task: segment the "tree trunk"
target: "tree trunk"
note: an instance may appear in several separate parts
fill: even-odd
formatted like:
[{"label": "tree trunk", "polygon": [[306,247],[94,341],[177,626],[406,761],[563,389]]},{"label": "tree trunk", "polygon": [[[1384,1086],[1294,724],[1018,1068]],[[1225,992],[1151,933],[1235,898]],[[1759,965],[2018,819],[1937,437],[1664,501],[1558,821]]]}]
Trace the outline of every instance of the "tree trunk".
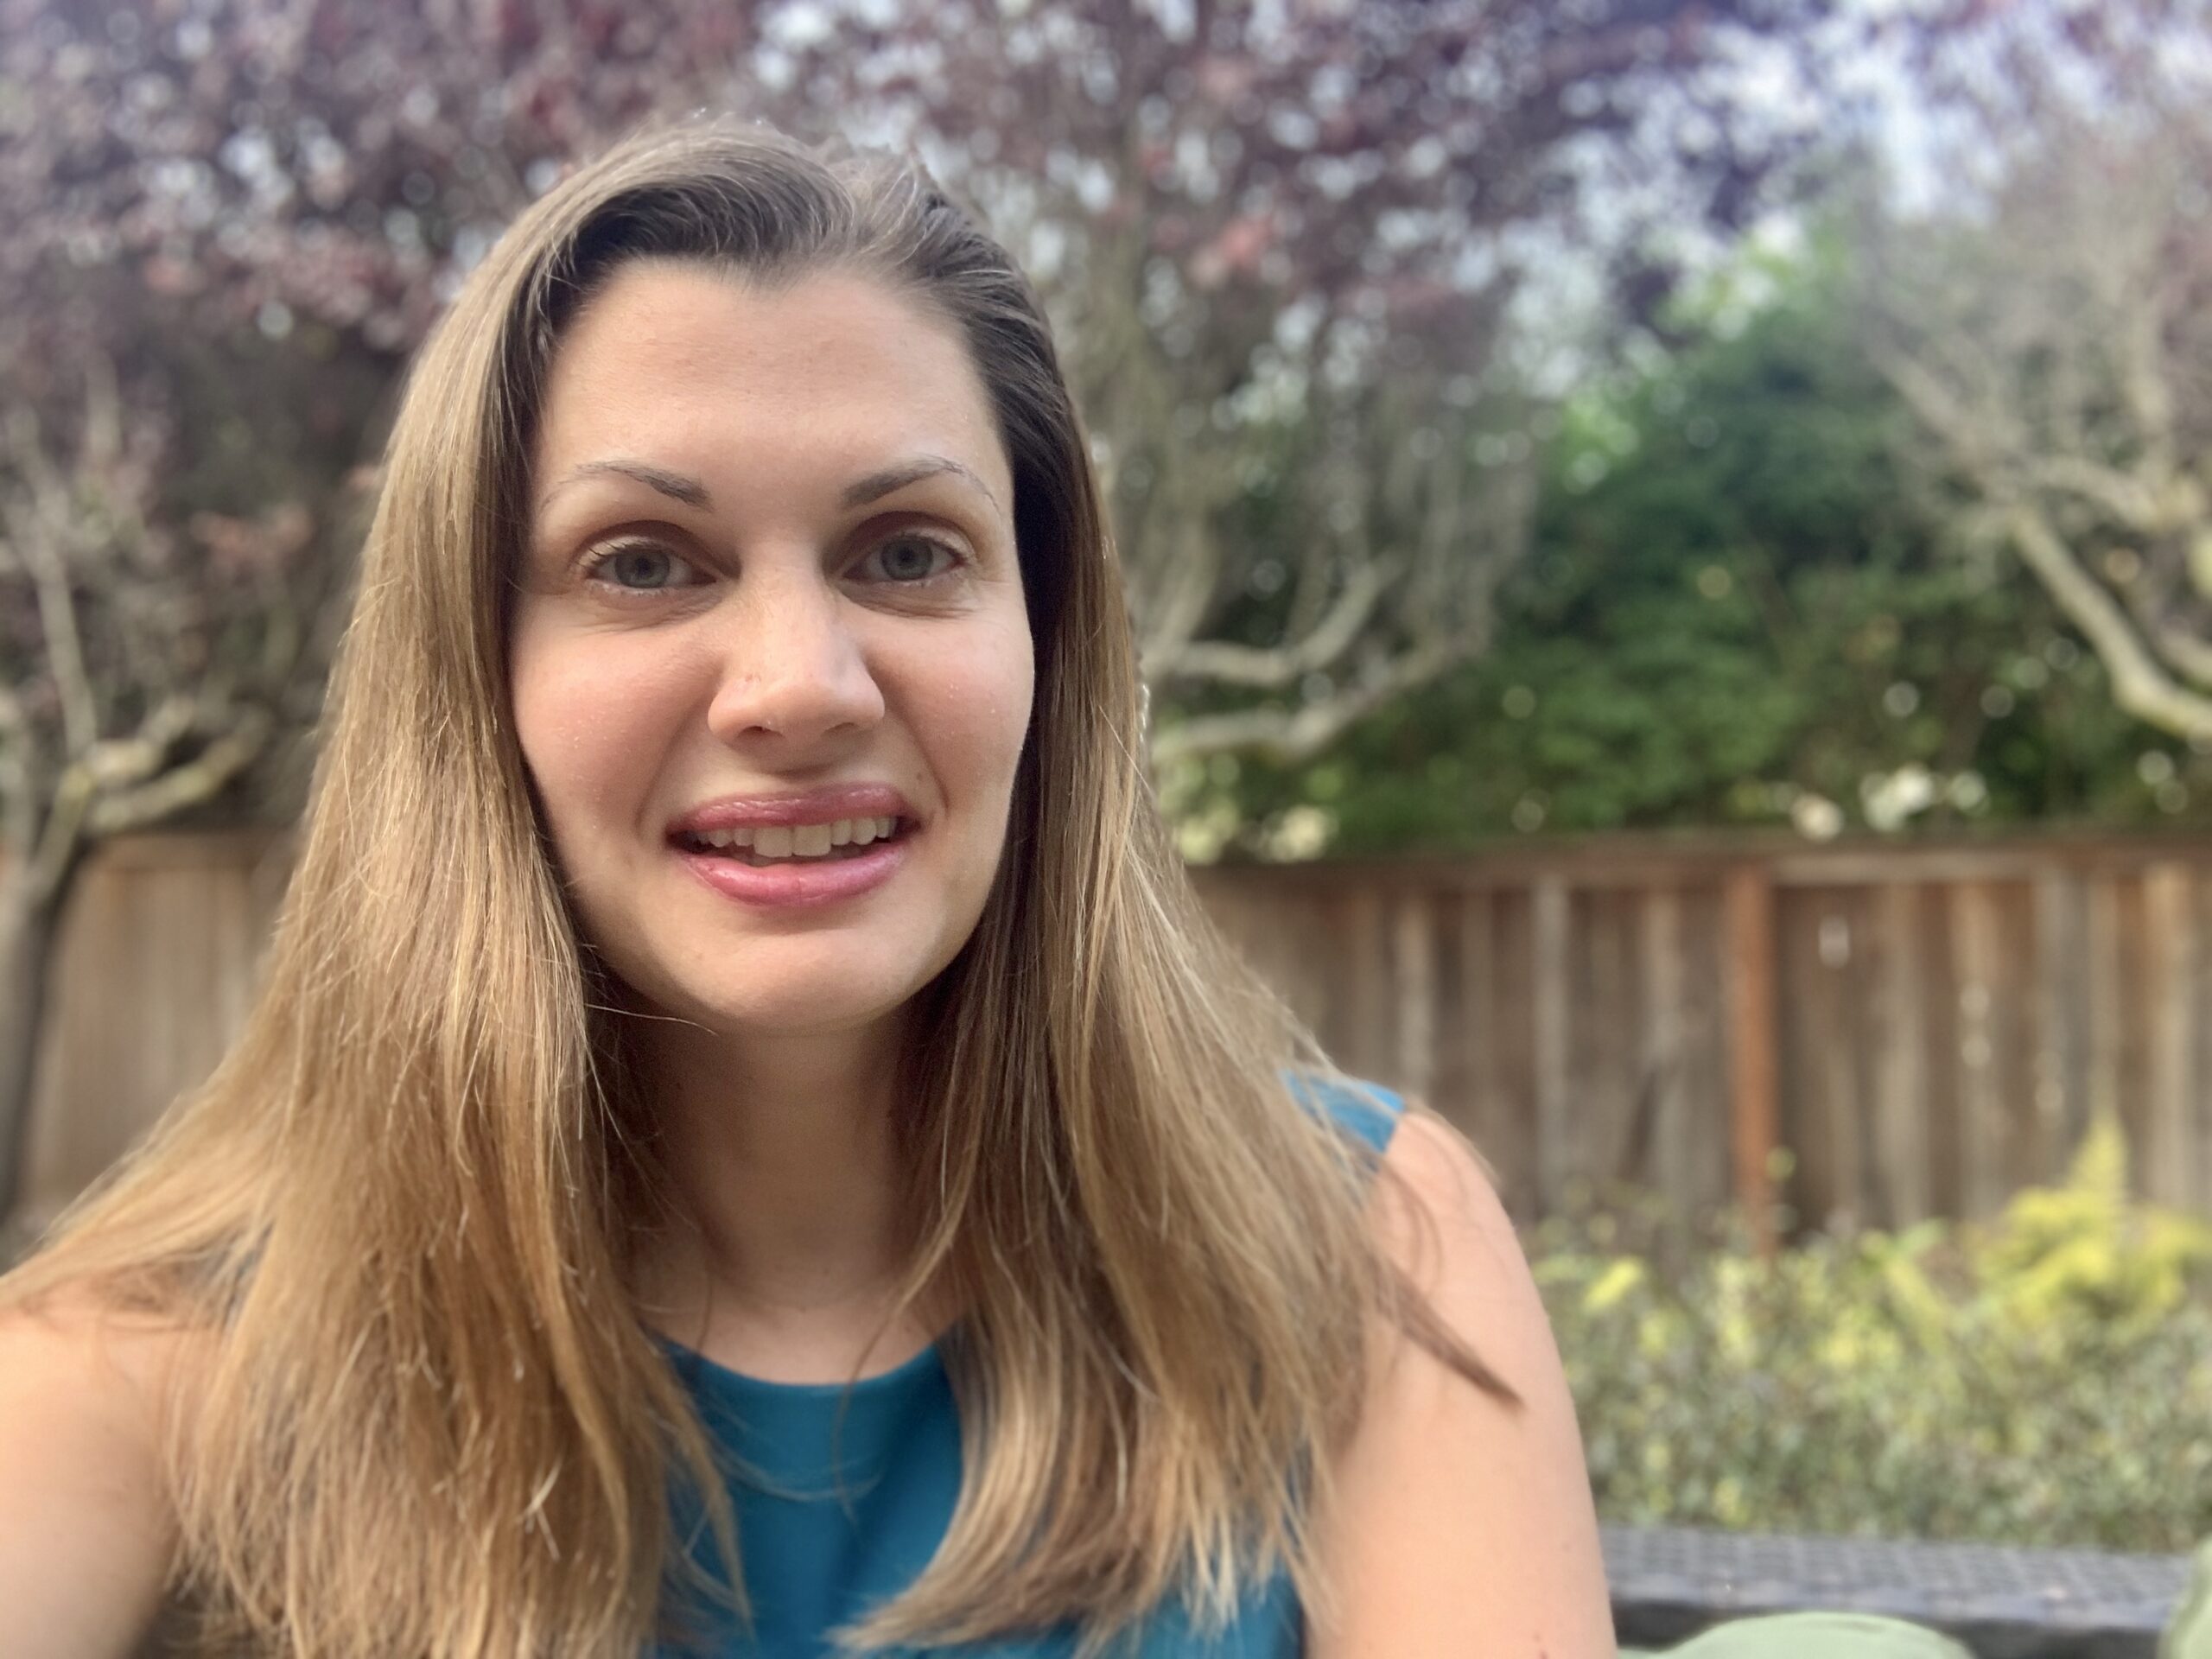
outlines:
[{"label": "tree trunk", "polygon": [[45,891],[18,866],[0,879],[0,1227],[10,1227],[18,1221],[29,1144],[29,1121],[34,1102],[49,972],[61,908],[70,884],[66,879]]}]

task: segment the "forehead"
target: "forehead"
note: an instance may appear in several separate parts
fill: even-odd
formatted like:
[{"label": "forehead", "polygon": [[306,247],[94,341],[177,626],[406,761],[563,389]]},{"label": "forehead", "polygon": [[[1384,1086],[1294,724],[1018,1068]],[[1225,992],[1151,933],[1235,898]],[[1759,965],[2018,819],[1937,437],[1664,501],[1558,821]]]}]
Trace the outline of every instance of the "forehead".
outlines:
[{"label": "forehead", "polygon": [[830,270],[770,285],[700,264],[639,261],[618,270],[568,327],[553,353],[532,448],[532,474],[541,484],[569,467],[616,453],[696,472],[773,479],[795,464],[863,467],[915,449],[946,454],[976,469],[1009,502],[1008,467],[983,383],[957,328],[914,298],[866,275]]}]

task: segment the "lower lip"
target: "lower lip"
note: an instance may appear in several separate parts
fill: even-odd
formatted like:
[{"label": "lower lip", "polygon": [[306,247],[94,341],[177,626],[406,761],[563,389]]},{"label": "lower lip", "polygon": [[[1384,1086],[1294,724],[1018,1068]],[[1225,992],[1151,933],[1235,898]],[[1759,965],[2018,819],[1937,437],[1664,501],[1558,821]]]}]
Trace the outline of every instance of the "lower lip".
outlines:
[{"label": "lower lip", "polygon": [[914,831],[909,828],[888,842],[874,843],[859,855],[839,860],[794,861],[757,868],[739,860],[674,849],[677,855],[703,883],[728,897],[760,908],[801,909],[825,906],[859,897],[882,885],[906,861]]}]

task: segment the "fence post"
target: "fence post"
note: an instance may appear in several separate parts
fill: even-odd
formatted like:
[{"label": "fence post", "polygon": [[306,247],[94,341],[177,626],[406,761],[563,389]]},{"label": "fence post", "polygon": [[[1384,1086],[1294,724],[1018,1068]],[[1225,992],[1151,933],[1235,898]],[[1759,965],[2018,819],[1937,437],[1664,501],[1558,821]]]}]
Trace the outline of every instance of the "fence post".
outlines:
[{"label": "fence post", "polygon": [[1756,1248],[1770,1259],[1776,1250],[1772,1160],[1778,1143],[1777,1063],[1776,1047],[1776,950],[1773,888],[1770,872],[1764,864],[1745,863],[1729,870],[1724,887],[1726,1006],[1727,1010],[1734,1201],[1746,1217]]}]

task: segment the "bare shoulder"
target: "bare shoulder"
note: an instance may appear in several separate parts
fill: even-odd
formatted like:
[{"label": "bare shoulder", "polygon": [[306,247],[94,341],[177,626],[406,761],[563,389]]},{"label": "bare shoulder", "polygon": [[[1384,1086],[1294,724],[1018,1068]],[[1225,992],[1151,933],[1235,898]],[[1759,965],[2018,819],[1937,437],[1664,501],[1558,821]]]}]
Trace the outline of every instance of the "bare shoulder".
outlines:
[{"label": "bare shoulder", "polygon": [[86,1294],[58,1294],[33,1306],[0,1307],[0,1389],[23,1406],[39,1405],[49,1414],[95,1417],[104,1427],[130,1440],[151,1441],[163,1414],[185,1403],[207,1351],[206,1341],[174,1319],[110,1306]]},{"label": "bare shoulder", "polygon": [[1357,1659],[1421,1652],[1477,1652],[1536,1659],[1602,1659],[1615,1650],[1596,1520],[1572,1397],[1535,1280],[1491,1168],[1452,1125],[1417,1104],[1408,1110],[1389,1141],[1373,1217],[1378,1243],[1428,1299],[1439,1319],[1520,1396],[1519,1408],[1479,1390],[1398,1329],[1378,1325],[1373,1339],[1370,1397],[1358,1429],[1338,1458],[1332,1503],[1317,1520],[1323,1567],[1336,1585],[1334,1605],[1312,1611],[1309,1651],[1313,1659]]},{"label": "bare shoulder", "polygon": [[173,1325],[109,1310],[82,1298],[56,1299],[35,1309],[0,1309],[0,1490],[10,1497],[0,1509],[0,1651],[28,1658],[132,1653],[156,1615],[169,1571],[176,1528],[161,1452],[164,1422],[188,1386],[199,1346]]},{"label": "bare shoulder", "polygon": [[1478,1289],[1479,1285],[1453,1285],[1471,1273],[1496,1275],[1490,1289],[1503,1289],[1527,1276],[1526,1259],[1498,1190],[1495,1173],[1463,1135],[1443,1118],[1417,1103],[1408,1106],[1390,1137],[1382,1164],[1395,1179],[1378,1196],[1375,1214],[1376,1233],[1395,1262],[1432,1296],[1451,1288]]}]

